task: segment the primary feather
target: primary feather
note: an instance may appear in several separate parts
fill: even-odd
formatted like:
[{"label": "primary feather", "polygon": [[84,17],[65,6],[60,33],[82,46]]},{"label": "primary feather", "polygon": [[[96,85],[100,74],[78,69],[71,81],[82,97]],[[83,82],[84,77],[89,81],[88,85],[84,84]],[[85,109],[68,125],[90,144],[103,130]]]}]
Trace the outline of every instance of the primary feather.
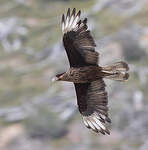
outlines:
[{"label": "primary feather", "polygon": [[70,15],[70,7],[67,12],[66,18],[66,20],[64,15],[63,13],[62,20],[62,30],[63,34],[67,32],[72,31],[74,29],[78,28],[78,20],[80,19],[81,11],[79,11],[76,15],[76,11],[75,7]]}]

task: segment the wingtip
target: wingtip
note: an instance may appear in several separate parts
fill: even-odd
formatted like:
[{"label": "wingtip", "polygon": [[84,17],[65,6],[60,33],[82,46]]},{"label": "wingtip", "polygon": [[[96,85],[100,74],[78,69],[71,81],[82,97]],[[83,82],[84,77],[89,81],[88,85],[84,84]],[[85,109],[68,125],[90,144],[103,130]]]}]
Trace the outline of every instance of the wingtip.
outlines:
[{"label": "wingtip", "polygon": [[103,135],[107,134],[110,135],[110,132],[105,125],[105,123],[103,123],[99,120],[98,116],[97,118],[95,114],[90,115],[92,116],[83,116],[83,121],[86,127],[93,130],[94,132],[98,133],[102,133]]},{"label": "wingtip", "polygon": [[61,23],[62,27],[62,31],[64,34],[65,22],[65,17],[63,13]]},{"label": "wingtip", "polygon": [[81,10],[79,10],[77,14],[78,17],[79,15],[79,18],[81,14]]},{"label": "wingtip", "polygon": [[75,16],[76,12],[76,8],[73,8],[73,10],[71,16]]},{"label": "wingtip", "polygon": [[86,17],[83,21],[83,24],[87,24],[87,19]]},{"label": "wingtip", "polygon": [[105,120],[109,123],[111,123],[111,119],[108,117],[106,117]]},{"label": "wingtip", "polygon": [[109,135],[110,135],[110,131],[106,128],[105,132]]},{"label": "wingtip", "polygon": [[103,134],[104,135],[105,135],[105,131],[101,129],[99,132]]},{"label": "wingtip", "polygon": [[70,17],[70,8],[68,8],[67,15],[66,17]]},{"label": "wingtip", "polygon": [[72,9],[68,8],[66,16],[62,15],[62,30],[63,34],[64,34],[69,31],[76,29],[79,25],[77,24],[80,18],[81,11],[79,10],[77,14],[76,13],[76,8],[73,8],[72,13],[71,10]]},{"label": "wingtip", "polygon": [[62,14],[62,18],[61,22],[64,23],[65,23],[65,18],[64,14]]}]

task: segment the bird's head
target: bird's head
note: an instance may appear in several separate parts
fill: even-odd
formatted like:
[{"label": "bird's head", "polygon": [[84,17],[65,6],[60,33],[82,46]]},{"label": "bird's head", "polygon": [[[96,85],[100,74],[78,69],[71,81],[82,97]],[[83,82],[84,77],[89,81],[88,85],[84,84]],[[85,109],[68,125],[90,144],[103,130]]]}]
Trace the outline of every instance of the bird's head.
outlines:
[{"label": "bird's head", "polygon": [[62,73],[58,74],[54,77],[52,78],[52,82],[63,80],[64,74],[65,73]]}]

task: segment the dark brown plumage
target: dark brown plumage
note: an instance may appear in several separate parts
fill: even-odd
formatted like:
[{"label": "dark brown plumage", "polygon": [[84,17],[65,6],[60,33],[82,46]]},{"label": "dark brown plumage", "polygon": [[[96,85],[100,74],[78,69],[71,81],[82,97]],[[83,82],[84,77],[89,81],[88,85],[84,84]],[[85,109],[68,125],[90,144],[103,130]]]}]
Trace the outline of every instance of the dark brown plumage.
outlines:
[{"label": "dark brown plumage", "polygon": [[91,128],[93,131],[98,132],[105,134],[105,133],[110,134],[110,133],[106,126],[106,123],[110,123],[111,121],[108,115],[108,98],[107,93],[105,90],[105,84],[102,78],[106,78],[115,80],[124,81],[128,79],[129,75],[127,72],[129,70],[128,65],[124,62],[118,62],[106,67],[102,67],[98,65],[99,53],[95,51],[96,45],[87,26],[87,18],[80,20],[81,10],[76,15],[76,9],[74,8],[71,14],[69,7],[66,18],[63,13],[62,20],[63,42],[69,61],[70,65],[70,69],[66,72],[56,75],[55,80],[59,80],[73,82],[75,87],[77,97],[77,101],[80,113],[82,114],[83,120],[86,127]]}]

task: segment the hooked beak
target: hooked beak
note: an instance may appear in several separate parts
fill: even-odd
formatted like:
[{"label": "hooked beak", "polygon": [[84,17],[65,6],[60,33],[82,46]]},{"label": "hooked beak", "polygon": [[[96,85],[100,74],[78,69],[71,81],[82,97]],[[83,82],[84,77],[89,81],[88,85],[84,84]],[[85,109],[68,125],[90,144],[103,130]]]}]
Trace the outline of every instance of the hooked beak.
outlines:
[{"label": "hooked beak", "polygon": [[59,79],[56,77],[54,77],[50,80],[53,82],[57,81]]}]

